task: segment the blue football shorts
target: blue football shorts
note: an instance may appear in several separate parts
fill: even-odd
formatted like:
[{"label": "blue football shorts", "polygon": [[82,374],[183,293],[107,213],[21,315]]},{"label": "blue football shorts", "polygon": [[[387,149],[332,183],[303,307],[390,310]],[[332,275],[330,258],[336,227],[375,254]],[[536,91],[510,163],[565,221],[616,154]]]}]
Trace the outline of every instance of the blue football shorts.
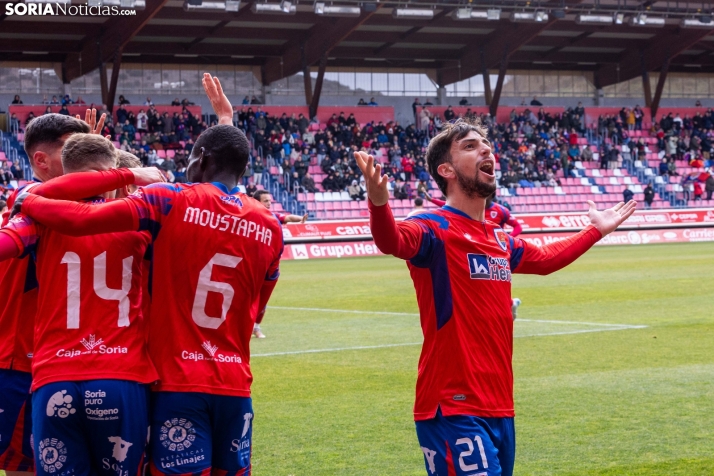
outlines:
[{"label": "blue football shorts", "polygon": [[418,439],[424,458],[428,476],[512,476],[515,458],[515,430],[513,418],[482,418],[465,415],[444,417],[439,409],[435,418],[415,422]]}]

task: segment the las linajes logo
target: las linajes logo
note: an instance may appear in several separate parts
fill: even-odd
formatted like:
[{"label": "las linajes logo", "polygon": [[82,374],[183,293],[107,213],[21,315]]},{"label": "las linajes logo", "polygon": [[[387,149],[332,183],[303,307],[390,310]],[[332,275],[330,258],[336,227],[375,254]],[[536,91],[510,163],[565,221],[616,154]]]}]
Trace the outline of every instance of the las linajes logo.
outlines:
[{"label": "las linajes logo", "polygon": [[70,0],[60,0],[56,2],[51,2],[5,3],[5,15],[28,16],[136,16],[136,8],[143,9],[145,6],[145,0],[105,0],[102,2],[95,0],[89,0],[86,5],[73,5]]},{"label": "las linajes logo", "polygon": [[211,342],[210,341],[206,341],[202,344],[202,348],[207,351],[208,354],[212,357],[214,357],[218,349],[218,347],[216,346],[212,346]]},{"label": "las linajes logo", "polygon": [[91,351],[96,347],[102,344],[103,343],[103,339],[99,338],[101,339],[96,340],[95,335],[90,335],[88,339],[83,339],[79,342],[88,350],[86,351]]},{"label": "las linajes logo", "polygon": [[171,451],[184,451],[192,445],[196,438],[196,431],[192,422],[182,418],[173,418],[173,419],[165,421],[161,428],[159,439],[164,447]]},{"label": "las linajes logo", "polygon": [[64,465],[67,460],[67,449],[64,443],[54,438],[45,438],[39,442],[39,458],[45,472],[48,473],[54,473],[60,470]]}]

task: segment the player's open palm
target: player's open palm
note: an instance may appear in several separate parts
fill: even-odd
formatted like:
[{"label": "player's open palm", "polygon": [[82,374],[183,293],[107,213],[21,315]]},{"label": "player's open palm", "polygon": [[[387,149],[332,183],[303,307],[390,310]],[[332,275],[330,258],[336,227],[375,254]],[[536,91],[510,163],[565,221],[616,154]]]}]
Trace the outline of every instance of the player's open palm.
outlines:
[{"label": "player's open palm", "polygon": [[368,198],[375,206],[381,206],[389,202],[389,194],[388,187],[389,177],[381,175],[381,164],[375,162],[374,157],[364,152],[355,152],[354,156],[359,167],[364,175]]},{"label": "player's open palm", "polygon": [[626,203],[620,202],[612,208],[601,211],[598,211],[594,202],[588,200],[589,208],[589,218],[591,223],[601,232],[602,236],[605,236],[616,229],[636,211],[637,202],[633,200]]},{"label": "player's open palm", "polygon": [[219,80],[217,77],[213,77],[208,73],[204,73],[202,81],[204,89],[212,106],[214,111],[219,119],[219,124],[233,125],[233,107],[223,91]]}]

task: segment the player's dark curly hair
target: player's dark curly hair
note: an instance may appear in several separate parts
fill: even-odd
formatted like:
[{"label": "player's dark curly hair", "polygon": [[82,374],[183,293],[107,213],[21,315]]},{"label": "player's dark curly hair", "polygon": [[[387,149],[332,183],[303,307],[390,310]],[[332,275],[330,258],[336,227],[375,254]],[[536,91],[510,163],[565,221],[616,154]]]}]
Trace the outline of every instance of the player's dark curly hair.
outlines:
[{"label": "player's dark curly hair", "polygon": [[34,153],[39,146],[44,144],[55,145],[59,146],[61,137],[67,134],[82,133],[90,133],[90,127],[85,122],[70,116],[51,113],[34,118],[28,125],[24,137],[24,146],[28,156],[31,160]]},{"label": "player's dark curly hair", "polygon": [[250,146],[246,135],[239,129],[231,125],[215,125],[205,130],[196,141],[193,148],[199,152],[203,147],[205,155],[210,155],[217,167],[221,170],[228,170],[240,177],[244,174],[250,155]]},{"label": "player's dark curly hair", "polygon": [[487,138],[487,131],[478,118],[461,118],[452,123],[445,123],[442,128],[441,132],[432,139],[427,147],[426,156],[427,167],[430,173],[443,195],[447,197],[447,180],[438,174],[437,168],[442,164],[451,161],[450,151],[453,142],[463,139],[469,132],[474,131],[484,138]]}]

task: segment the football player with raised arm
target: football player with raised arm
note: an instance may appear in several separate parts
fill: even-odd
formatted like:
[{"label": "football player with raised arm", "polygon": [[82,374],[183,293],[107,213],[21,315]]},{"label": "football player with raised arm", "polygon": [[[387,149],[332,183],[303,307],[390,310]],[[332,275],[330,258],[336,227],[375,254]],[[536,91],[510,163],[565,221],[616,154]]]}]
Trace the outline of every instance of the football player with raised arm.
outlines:
[{"label": "football player with raised arm", "polygon": [[433,212],[418,214],[397,224],[389,207],[388,177],[381,175],[381,166],[365,153],[355,153],[357,162],[365,177],[369,202],[371,228],[376,243],[382,252],[406,260],[415,287],[424,339],[419,365],[414,410],[417,436],[424,455],[427,474],[431,476],[512,476],[515,458],[515,440],[512,363],[513,327],[511,312],[511,273],[549,274],[569,265],[604,236],[613,231],[635,211],[636,204],[632,202],[599,212],[591,201],[589,215],[592,224],[573,236],[540,248],[516,237],[511,237],[496,224],[485,219],[486,198],[496,190],[495,161],[486,132],[479,124],[460,120],[446,126],[429,144],[426,157],[429,170],[446,199],[445,206]]},{"label": "football player with raised arm", "polygon": [[138,230],[150,231],[153,244],[151,309],[149,323],[149,352],[159,374],[160,382],[154,389],[151,415],[150,470],[153,474],[229,474],[238,476],[250,474],[253,411],[250,390],[252,381],[249,346],[254,322],[259,310],[265,307],[279,276],[279,262],[283,247],[282,229],[275,217],[262,205],[239,191],[238,185],[248,163],[250,147],[245,134],[232,125],[233,110],[217,79],[205,74],[204,87],[219,118],[219,124],[204,131],[194,145],[187,171],[188,184],[160,184],[142,188],[128,198],[96,206],[29,196],[22,205],[22,211],[44,225],[66,234],[81,235]]},{"label": "football player with raised arm", "polygon": [[[115,233],[84,237],[70,237],[49,229],[21,214],[14,217],[0,233],[0,257],[7,258],[8,240],[15,248],[14,258],[30,254],[36,262],[36,277],[39,289],[34,330],[32,369],[32,427],[36,471],[38,475],[70,474],[137,475],[142,467],[148,422],[148,385],[159,378],[149,359],[141,308],[142,260],[150,240],[149,232]],[[114,196],[114,189],[136,183],[132,170],[116,171],[116,150],[109,140],[99,135],[77,133],[67,138],[62,149],[62,166],[67,175],[31,188],[17,198],[18,204],[34,192],[42,193],[63,183],[66,188],[82,189],[86,205],[95,206]],[[101,196],[92,196],[99,184],[113,190]],[[163,179],[157,169],[146,169],[155,171],[157,179]],[[70,188],[70,178],[77,180]]]},{"label": "football player with raised arm", "polygon": [[[31,402],[30,398],[33,328],[37,304],[37,285],[35,263],[28,255],[21,258],[8,260],[0,264],[0,274],[3,285],[0,289],[0,331],[5,335],[14,336],[5,340],[0,350],[0,406],[4,411],[0,413],[0,469],[6,470],[9,476],[31,473],[34,469],[33,454],[31,442]],[[57,181],[50,185],[36,186],[63,174],[61,152],[65,141],[74,133],[99,133],[104,124],[104,114],[97,122],[95,109],[87,109],[84,123],[77,118],[58,114],[47,114],[36,118],[28,125],[24,139],[24,145],[33,173],[33,181],[14,191],[7,203],[12,208],[16,195],[33,186],[33,192],[47,197],[79,200],[105,190],[105,184],[99,184],[99,189],[86,188],[81,180],[71,188]],[[118,179],[123,180],[113,171],[105,175],[110,184]],[[3,217],[3,224],[7,223],[9,211]],[[10,246],[9,256],[13,256],[15,249]]]}]

